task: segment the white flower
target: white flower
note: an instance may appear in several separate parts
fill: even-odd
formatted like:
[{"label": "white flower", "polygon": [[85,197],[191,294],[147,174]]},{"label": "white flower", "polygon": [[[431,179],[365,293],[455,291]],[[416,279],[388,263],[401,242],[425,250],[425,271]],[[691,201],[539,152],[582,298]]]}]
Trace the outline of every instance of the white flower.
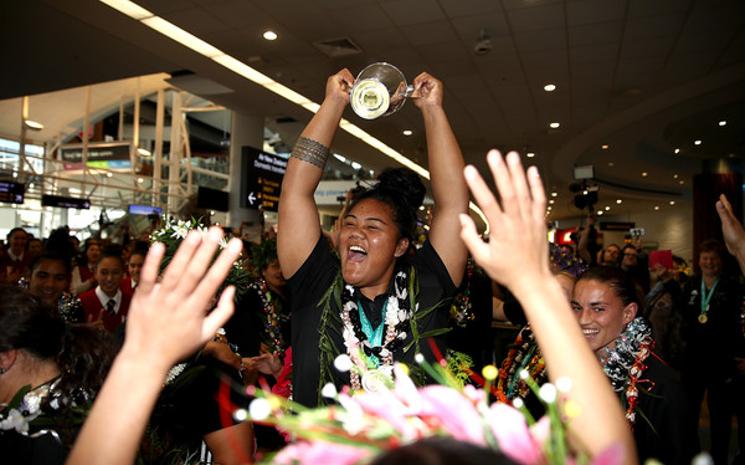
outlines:
[{"label": "white flower", "polygon": [[364,390],[368,392],[381,392],[387,390],[387,385],[391,382],[392,378],[381,369],[377,369],[366,372],[362,377],[361,383]]},{"label": "white flower", "polygon": [[243,409],[236,409],[233,413],[233,417],[236,421],[241,422],[246,421],[248,418],[249,413],[247,410]]},{"label": "white flower", "polygon": [[415,355],[415,359],[416,363],[420,364],[424,362],[424,356],[420,353],[419,353]]},{"label": "white flower", "polygon": [[256,398],[250,403],[249,408],[250,415],[252,420],[259,421],[266,420],[264,419],[268,418],[272,411],[270,403],[264,398]]},{"label": "white flower", "polygon": [[547,403],[555,403],[557,396],[557,391],[556,386],[550,383],[546,383],[539,389],[539,395],[542,400]]},{"label": "white flower", "polygon": [[326,383],[322,389],[321,393],[323,397],[328,398],[332,398],[336,397],[338,393],[336,388],[334,384],[329,382],[330,383]]},{"label": "white flower", "polygon": [[30,415],[39,412],[42,398],[38,395],[34,393],[29,393],[24,396],[23,401],[23,405]]},{"label": "white flower", "polygon": [[398,313],[398,320],[402,321],[406,321],[408,318],[407,312],[404,310],[399,310]]},{"label": "white flower", "polygon": [[12,409],[8,412],[8,416],[4,420],[0,421],[0,430],[9,430],[14,429],[18,432],[22,434],[28,432],[29,427],[28,422],[34,418],[30,418],[27,422],[26,416],[25,418],[18,409]]},{"label": "white flower", "polygon": [[515,408],[519,409],[523,407],[524,406],[524,402],[521,398],[517,397],[512,400],[512,404]]},{"label": "white flower", "polygon": [[529,372],[526,370],[524,369],[520,371],[519,375],[520,379],[525,380],[527,380],[529,377]]},{"label": "white flower", "polygon": [[346,354],[341,354],[334,359],[334,365],[337,370],[341,372],[347,372],[352,369],[353,363],[350,357]]}]

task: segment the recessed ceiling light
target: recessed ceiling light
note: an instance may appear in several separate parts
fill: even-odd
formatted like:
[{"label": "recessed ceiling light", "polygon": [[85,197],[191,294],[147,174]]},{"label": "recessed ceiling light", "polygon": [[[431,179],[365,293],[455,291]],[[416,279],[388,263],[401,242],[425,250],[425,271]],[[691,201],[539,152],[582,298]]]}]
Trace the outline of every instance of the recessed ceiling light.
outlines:
[{"label": "recessed ceiling light", "polygon": [[544,90],[547,92],[551,92],[555,90],[556,89],[556,85],[549,83],[544,86]]},{"label": "recessed ceiling light", "polygon": [[272,41],[276,40],[278,37],[277,33],[271,30],[267,30],[263,33],[263,37],[265,40]]},{"label": "recessed ceiling light", "polygon": [[527,158],[531,158],[535,157],[535,153],[533,152],[527,152],[526,155]]},{"label": "recessed ceiling light", "polygon": [[680,153],[680,149],[679,148],[675,148],[674,151],[675,154],[679,154]]},{"label": "recessed ceiling light", "polygon": [[718,122],[718,124],[721,128],[722,127],[727,125],[727,121],[726,120],[722,120]]},{"label": "recessed ceiling light", "polygon": [[550,199],[549,202],[549,204],[553,205],[555,202],[555,200],[554,199]]},{"label": "recessed ceiling light", "polygon": [[698,146],[702,144],[702,140],[696,139],[698,140],[694,140],[694,145]]},{"label": "recessed ceiling light", "polygon": [[144,182],[144,179],[140,177],[140,178],[137,179],[137,183],[140,184]]},{"label": "recessed ceiling light", "polygon": [[622,199],[617,199],[616,202],[618,204],[622,204],[623,200],[622,202]]},{"label": "recessed ceiling light", "polygon": [[352,161],[351,165],[354,170],[358,170],[362,168],[362,165],[357,162]]},{"label": "recessed ceiling light", "polygon": [[36,121],[26,119],[24,122],[26,126],[27,127],[32,130],[40,130],[44,129],[44,125],[43,124]]},{"label": "recessed ceiling light", "polygon": [[614,166],[614,162],[609,162],[608,165],[609,167],[613,167]]},{"label": "recessed ceiling light", "polygon": [[674,174],[673,177],[674,179],[678,179],[679,175],[678,174]]},{"label": "recessed ceiling light", "polygon": [[556,192],[551,192],[551,197],[557,197],[558,195],[558,193]]},{"label": "recessed ceiling light", "polygon": [[606,150],[610,147],[609,146],[608,144],[604,144],[600,147],[604,150]]},{"label": "recessed ceiling light", "polygon": [[680,180],[679,183],[681,185],[685,184],[684,183],[684,180]]},{"label": "recessed ceiling light", "polygon": [[675,201],[672,200],[668,203],[672,206],[675,205]]},{"label": "recessed ceiling light", "polygon": [[648,175],[648,173],[646,172],[642,172],[641,175],[643,177],[647,177]]},{"label": "recessed ceiling light", "polygon": [[604,213],[604,211],[602,210],[598,210],[597,213],[598,216],[602,216]]},{"label": "recessed ceiling light", "polygon": [[583,195],[588,195],[588,190],[583,190]]},{"label": "recessed ceiling light", "polygon": [[605,211],[609,211],[611,208],[610,206],[606,206],[604,207]]},{"label": "recessed ceiling light", "polygon": [[654,210],[656,210],[656,211],[660,209],[660,207],[656,205],[654,206]]},{"label": "recessed ceiling light", "polygon": [[560,127],[560,123],[558,122],[552,122],[548,125],[553,129],[556,129]]},{"label": "recessed ceiling light", "polygon": [[402,133],[406,136],[411,136],[413,133],[413,131],[408,129],[404,129]]}]

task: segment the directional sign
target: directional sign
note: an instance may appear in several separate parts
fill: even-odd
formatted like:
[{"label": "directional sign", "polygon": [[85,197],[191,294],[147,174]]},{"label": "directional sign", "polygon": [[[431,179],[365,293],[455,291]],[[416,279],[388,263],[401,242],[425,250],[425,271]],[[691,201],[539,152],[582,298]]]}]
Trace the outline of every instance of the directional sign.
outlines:
[{"label": "directional sign", "polygon": [[249,146],[242,146],[242,164],[241,207],[255,209],[261,208],[268,211],[277,211],[282,181],[288,161],[284,157],[264,152]]}]

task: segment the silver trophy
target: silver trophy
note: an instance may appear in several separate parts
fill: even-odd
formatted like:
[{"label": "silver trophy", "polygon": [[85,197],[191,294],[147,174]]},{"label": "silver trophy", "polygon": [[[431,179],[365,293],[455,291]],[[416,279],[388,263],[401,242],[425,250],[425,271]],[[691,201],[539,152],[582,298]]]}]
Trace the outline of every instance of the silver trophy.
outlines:
[{"label": "silver trophy", "polygon": [[399,69],[389,63],[377,62],[367,66],[359,73],[350,92],[350,101],[353,111],[362,118],[370,120],[390,115],[399,110],[403,105],[406,99],[412,96],[414,89],[414,85],[407,85],[405,77]]}]

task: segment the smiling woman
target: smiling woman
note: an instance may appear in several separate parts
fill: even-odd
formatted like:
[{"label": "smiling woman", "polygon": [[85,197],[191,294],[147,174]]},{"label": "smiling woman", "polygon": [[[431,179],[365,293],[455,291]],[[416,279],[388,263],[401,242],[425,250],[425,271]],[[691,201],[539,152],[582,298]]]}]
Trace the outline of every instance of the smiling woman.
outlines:
[{"label": "smiling woman", "polygon": [[[328,79],[324,103],[299,138],[285,174],[279,208],[278,255],[283,272],[287,278],[292,302],[293,378],[293,398],[302,404],[313,405],[320,402],[321,388],[327,383],[370,389],[382,379],[391,376],[393,361],[406,361],[413,365],[414,356],[420,352],[426,357],[433,358],[421,340],[447,332],[448,304],[463,276],[466,258],[466,248],[458,238],[460,230],[458,214],[467,212],[468,195],[464,179],[453,174],[463,171],[463,158],[442,106],[442,83],[424,72],[414,80],[414,104],[420,108],[424,119],[435,209],[429,239],[419,251],[408,255],[418,208],[426,191],[416,174],[405,170],[390,170],[382,173],[376,186],[354,198],[342,224],[336,254],[322,237],[313,194],[320,180],[334,135],[349,99],[349,90],[355,78],[346,68]],[[341,354],[348,354],[355,367],[348,373],[334,370],[334,360]]]}]

